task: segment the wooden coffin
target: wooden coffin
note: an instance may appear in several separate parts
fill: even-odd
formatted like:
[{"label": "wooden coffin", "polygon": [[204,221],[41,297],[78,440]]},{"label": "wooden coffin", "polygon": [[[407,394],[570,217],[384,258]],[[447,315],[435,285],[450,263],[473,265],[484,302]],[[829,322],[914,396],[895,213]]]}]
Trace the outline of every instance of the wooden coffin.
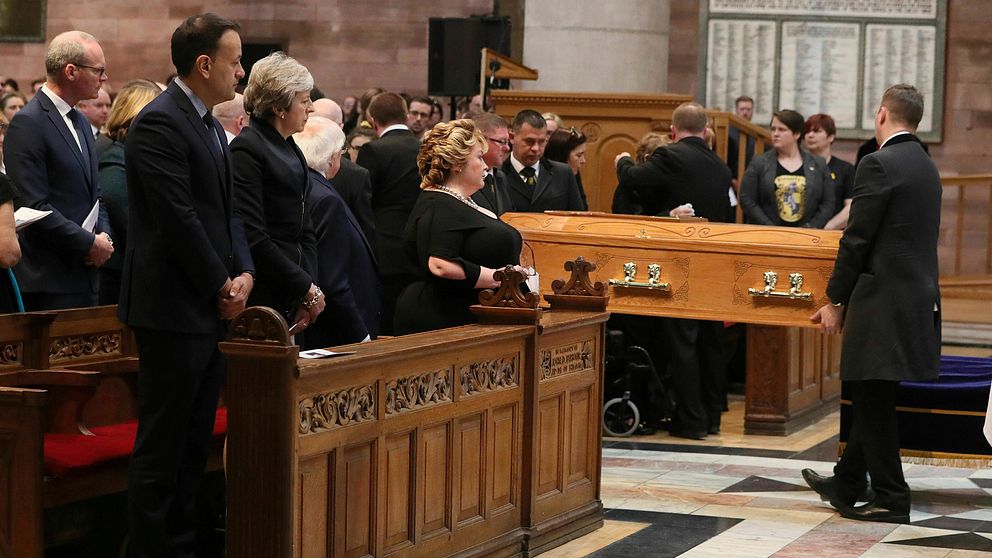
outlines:
[{"label": "wooden coffin", "polygon": [[[545,214],[523,213],[504,214],[503,219],[520,231],[524,239],[523,260],[530,260],[540,273],[542,294],[551,291],[552,269],[559,267],[560,262],[582,256],[597,265],[590,278],[609,284],[609,311],[619,313],[731,321],[770,325],[812,327],[809,318],[815,309],[827,302],[825,288],[831,274],[840,236],[840,232],[811,229],[684,221],[668,218],[614,215],[602,213],[555,212]],[[648,269],[653,265],[661,266],[659,278],[651,285]],[[624,282],[626,265],[637,265],[632,281]],[[778,274],[774,288],[768,290],[765,273]],[[802,281],[798,289],[790,287],[790,277],[801,273]]]},{"label": "wooden coffin", "polygon": [[[802,427],[836,407],[839,396],[839,367],[840,339],[822,335],[808,319],[815,309],[827,302],[825,287],[832,271],[840,237],[838,231],[716,223],[701,220],[681,221],[671,218],[616,215],[592,212],[549,212],[544,214],[508,213],[502,218],[520,231],[525,241],[521,263],[533,265],[539,272],[542,294],[548,294],[562,262],[581,256],[597,265],[590,278],[608,285],[608,310],[615,313],[739,322],[756,325],[748,327],[745,432],[784,435]],[[797,290],[789,281],[792,274],[802,274],[802,283]],[[768,272],[777,274],[774,288],[765,280]],[[637,267],[632,277],[624,269],[631,264]],[[652,279],[648,268],[658,265],[656,277]]]}]

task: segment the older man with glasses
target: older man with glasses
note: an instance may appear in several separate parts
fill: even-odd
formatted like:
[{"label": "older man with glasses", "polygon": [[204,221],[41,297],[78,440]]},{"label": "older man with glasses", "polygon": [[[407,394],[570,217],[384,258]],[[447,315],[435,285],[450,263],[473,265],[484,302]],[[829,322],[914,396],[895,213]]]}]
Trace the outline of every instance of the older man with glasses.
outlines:
[{"label": "older man with glasses", "polygon": [[471,196],[474,201],[497,215],[514,210],[506,186],[506,176],[501,168],[510,151],[509,130],[509,125],[503,118],[495,114],[487,112],[477,112],[468,114],[488,142],[488,148],[483,157],[484,161],[488,168],[483,188]]},{"label": "older man with glasses", "polygon": [[81,31],[69,31],[56,36],[51,42],[45,56],[47,79],[41,90],[12,120],[6,137],[5,156],[8,174],[19,187],[18,205],[41,210],[51,210],[52,214],[20,233],[24,257],[14,271],[21,288],[25,309],[29,311],[92,306],[97,304],[98,270],[114,252],[106,210],[100,206],[95,223],[86,222],[101,195],[97,179],[98,158],[94,149],[94,136],[87,118],[73,107],[81,101],[97,98],[101,87],[107,80],[104,53],[94,36]]}]

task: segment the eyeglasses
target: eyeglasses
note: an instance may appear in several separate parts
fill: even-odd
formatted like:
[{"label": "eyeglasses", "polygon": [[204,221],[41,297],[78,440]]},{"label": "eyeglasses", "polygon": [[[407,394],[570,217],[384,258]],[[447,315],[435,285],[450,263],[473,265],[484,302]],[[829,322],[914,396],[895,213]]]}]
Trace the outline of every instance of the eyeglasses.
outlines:
[{"label": "eyeglasses", "polygon": [[99,67],[91,66],[80,64],[73,64],[74,66],[82,68],[86,68],[94,71],[101,77],[106,76],[106,67]]},{"label": "eyeglasses", "polygon": [[571,126],[569,133],[570,133],[570,137],[577,137],[581,134],[580,133],[574,126],[572,128]]},{"label": "eyeglasses", "polygon": [[508,140],[501,139],[497,139],[490,137],[487,136],[486,139],[499,145],[503,147],[509,147],[510,145],[510,141]]}]

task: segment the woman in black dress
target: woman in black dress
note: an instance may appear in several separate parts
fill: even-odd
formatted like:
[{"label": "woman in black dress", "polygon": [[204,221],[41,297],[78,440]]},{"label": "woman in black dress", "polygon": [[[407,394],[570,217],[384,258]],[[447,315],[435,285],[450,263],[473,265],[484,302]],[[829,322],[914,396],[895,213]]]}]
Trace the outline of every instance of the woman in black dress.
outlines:
[{"label": "woman in black dress", "polygon": [[468,307],[477,303],[481,289],[495,288],[500,284],[492,277],[495,271],[507,265],[518,266],[522,240],[518,231],[501,221],[491,212],[479,206],[469,197],[483,186],[486,167],[483,156],[488,143],[470,119],[463,119],[435,125],[426,135],[418,157],[422,191],[411,213],[404,232],[407,253],[415,263],[421,279],[405,287],[398,300],[394,320],[395,334],[405,334],[463,325],[476,322]]}]

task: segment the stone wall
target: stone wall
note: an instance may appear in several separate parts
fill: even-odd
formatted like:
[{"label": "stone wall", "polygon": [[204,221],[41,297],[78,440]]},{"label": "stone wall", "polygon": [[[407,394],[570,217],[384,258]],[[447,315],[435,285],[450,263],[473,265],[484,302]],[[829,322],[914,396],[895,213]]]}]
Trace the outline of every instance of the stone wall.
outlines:
[{"label": "stone wall", "polygon": [[[992,7],[988,0],[949,0],[948,13],[943,130],[943,143],[930,146],[931,154],[943,174],[992,174],[992,59],[992,35],[988,31],[992,23]],[[670,92],[697,95],[697,85],[699,7],[697,2],[672,2],[671,11],[668,85]],[[842,141],[837,143],[835,150],[840,157],[853,161],[859,141]]]},{"label": "stone wall", "polygon": [[[238,21],[242,26],[242,37],[245,42],[282,42],[288,52],[311,70],[318,85],[332,98],[361,93],[367,87],[378,86],[414,94],[426,92],[428,56],[428,17],[461,17],[492,12],[494,0],[437,0],[427,3],[404,0],[378,0],[371,2],[351,0],[128,0],[47,0],[47,38],[69,29],[81,29],[98,36],[105,51],[111,85],[116,89],[131,78],[145,77],[161,81],[174,71],[170,61],[169,38],[180,22],[190,15],[210,10]],[[17,79],[25,90],[34,78],[43,76],[44,43],[0,43],[0,74]]]}]

